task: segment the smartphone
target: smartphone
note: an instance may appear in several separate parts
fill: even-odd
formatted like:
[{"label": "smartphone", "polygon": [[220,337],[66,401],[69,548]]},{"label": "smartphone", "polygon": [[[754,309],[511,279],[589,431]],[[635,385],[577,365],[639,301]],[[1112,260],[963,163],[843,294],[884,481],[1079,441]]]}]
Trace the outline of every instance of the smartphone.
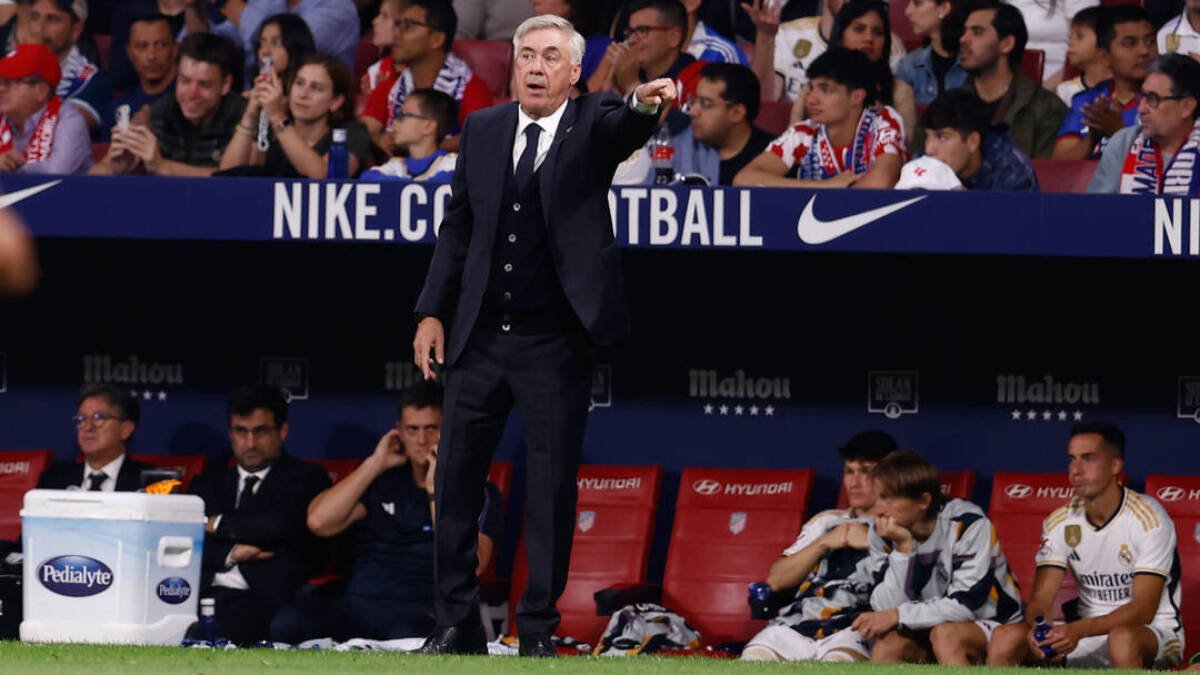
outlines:
[{"label": "smartphone", "polygon": [[122,104],[116,108],[115,115],[115,119],[117,128],[122,131],[126,131],[129,129],[131,113],[131,107],[127,104]]}]

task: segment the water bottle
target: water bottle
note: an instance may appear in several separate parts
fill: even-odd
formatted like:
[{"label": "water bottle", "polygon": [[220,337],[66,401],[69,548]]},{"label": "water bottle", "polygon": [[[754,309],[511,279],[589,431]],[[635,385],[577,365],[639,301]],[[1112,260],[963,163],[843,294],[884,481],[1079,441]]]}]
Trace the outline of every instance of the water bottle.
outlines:
[{"label": "water bottle", "polygon": [[654,172],[654,185],[668,185],[674,181],[674,168],[673,161],[675,150],[672,145],[668,128],[664,123],[660,128],[652,142],[651,149],[651,159]]},{"label": "water bottle", "polygon": [[[1035,616],[1034,636],[1036,641],[1040,643],[1045,640],[1048,634],[1051,629],[1051,625],[1046,622],[1043,616]],[[1044,657],[1049,658],[1053,657],[1056,653],[1053,648],[1047,645],[1039,645]]]},{"label": "water bottle", "polygon": [[768,603],[771,597],[772,593],[771,589],[767,583],[763,582],[755,582],[748,585],[748,600],[751,610],[752,618],[761,619],[771,618],[771,611]]},{"label": "water bottle", "polygon": [[199,602],[200,607],[199,611],[200,625],[206,640],[213,645],[217,645],[219,638],[219,634],[217,622],[215,615],[215,600],[212,598],[201,598]]},{"label": "water bottle", "polygon": [[349,179],[349,153],[346,143],[347,133],[345,128],[334,128],[332,132],[332,141],[328,151],[328,179]]}]

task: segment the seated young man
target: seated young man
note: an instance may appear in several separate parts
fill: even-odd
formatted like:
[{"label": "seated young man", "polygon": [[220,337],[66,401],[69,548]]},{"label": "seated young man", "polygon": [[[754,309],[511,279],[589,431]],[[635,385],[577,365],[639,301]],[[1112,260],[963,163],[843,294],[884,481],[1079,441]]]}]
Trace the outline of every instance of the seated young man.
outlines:
[{"label": "seated young man", "polygon": [[809,117],[784,132],[734,178],[734,185],[819,188],[826,187],[892,188],[898,179],[907,145],[902,118],[893,107],[876,105],[879,84],[876,69],[864,53],[843,48],[832,48],[819,57],[808,67],[809,87],[806,101]]},{"label": "seated young man", "polygon": [[[1068,476],[1075,495],[1068,503],[1052,512],[1044,521],[1041,547],[1036,556],[1037,570],[1025,622],[997,629],[989,649],[988,665],[1059,664],[1077,668],[1172,668],[1180,663],[1184,641],[1180,612],[1180,567],[1175,526],[1158,501],[1123,487],[1118,480],[1124,468],[1125,436],[1116,426],[1103,423],[1078,423],[1072,428],[1067,448]],[[1038,616],[1050,621],[1054,600],[1068,568],[1079,586],[1079,620],[1053,626],[1042,642],[1032,632]]]},{"label": "seated young man", "polygon": [[943,499],[936,467],[920,453],[901,451],[888,454],[871,472],[880,507],[871,536],[870,559],[859,567],[849,581],[860,593],[869,593],[871,610],[858,615],[850,627],[871,644],[871,661],[886,663],[935,661],[943,665],[966,665],[984,661],[992,632],[1000,625],[1021,620],[1021,598],[988,518],[978,506],[962,499]]},{"label": "seated young man", "polygon": [[[925,133],[925,156],[935,158],[950,166],[965,189],[1004,191],[1038,191],[1036,174],[1028,157],[1018,149],[1006,133],[993,127],[987,107],[975,94],[964,89],[946,91],[928,106],[922,115],[921,126]],[[927,188],[922,184],[920,172],[909,170],[923,160],[917,159],[905,165],[897,189]]]},{"label": "seated young man", "polygon": [[1120,129],[1138,124],[1138,93],[1146,76],[1149,64],[1157,55],[1154,29],[1144,9],[1136,5],[1121,5],[1106,8],[1099,21],[1098,44],[1100,53],[1111,69],[1112,78],[1097,84],[1073,96],[1069,110],[1058,132],[1053,155],[1054,159],[1069,159],[1076,160],[1099,157],[1107,140]]},{"label": "seated young man", "polygon": [[406,182],[449,182],[455,169],[457,154],[438,147],[457,121],[457,104],[449,94],[432,89],[419,89],[410,93],[392,123],[391,134],[394,147],[402,154],[381,165],[362,173],[359,179],[376,180],[400,180]]},{"label": "seated young man", "polygon": [[1200,113],[1200,63],[1182,54],[1166,54],[1152,62],[1139,94],[1139,125],[1122,129],[1111,137],[1105,148],[1087,189],[1089,193],[1152,194],[1194,195],[1200,194]]},{"label": "seated young man", "polygon": [[796,599],[748,643],[741,656],[742,660],[763,661],[805,660],[844,661],[865,659],[867,655],[853,631],[839,631],[853,620],[855,606],[837,606],[836,591],[867,553],[869,518],[873,517],[877,499],[869,473],[875,464],[898,446],[889,435],[880,431],[866,431],[856,435],[839,449],[844,469],[842,482],[850,508],[822,511],[804,525],[797,539],[771,567],[766,582],[774,592],[796,588]]},{"label": "seated young man", "polygon": [[[350,530],[354,536],[352,569],[346,593],[332,597],[316,594],[299,594],[295,602],[275,616],[271,626],[271,639],[296,644],[312,638],[328,637],[341,641],[354,638],[385,639],[424,636],[434,629],[434,478],[442,412],[442,387],[432,381],[422,381],[401,392],[397,427],[386,433],[363,463],[342,481],[318,494],[308,507],[307,527],[318,536],[329,538]],[[501,518],[500,493],[492,483],[487,484],[480,522],[477,574],[482,574],[493,556]]]}]

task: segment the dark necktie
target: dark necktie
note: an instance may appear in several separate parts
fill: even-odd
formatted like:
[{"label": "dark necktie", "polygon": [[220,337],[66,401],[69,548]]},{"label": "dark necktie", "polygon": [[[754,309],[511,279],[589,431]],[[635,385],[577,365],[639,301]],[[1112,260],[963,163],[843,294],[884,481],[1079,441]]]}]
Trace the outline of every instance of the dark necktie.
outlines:
[{"label": "dark necktie", "polygon": [[532,123],[525,128],[526,145],[517,163],[514,173],[518,194],[523,194],[531,179],[534,172],[534,166],[538,151],[538,141],[541,131],[540,125]]},{"label": "dark necktie", "polygon": [[240,509],[251,500],[255,493],[254,489],[261,479],[258,476],[250,475],[244,478],[242,490],[238,497],[236,508]]},{"label": "dark necktie", "polygon": [[108,476],[102,472],[93,472],[88,475],[89,483],[88,491],[102,491],[102,487]]}]

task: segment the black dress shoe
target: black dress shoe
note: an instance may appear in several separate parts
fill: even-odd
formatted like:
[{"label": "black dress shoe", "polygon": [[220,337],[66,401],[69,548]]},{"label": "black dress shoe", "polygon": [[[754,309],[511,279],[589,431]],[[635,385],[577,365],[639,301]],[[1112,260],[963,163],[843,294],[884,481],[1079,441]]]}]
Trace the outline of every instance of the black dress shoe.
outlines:
[{"label": "black dress shoe", "polygon": [[430,655],[451,654],[464,654],[487,655],[486,637],[483,628],[479,626],[473,627],[448,626],[436,628],[434,632],[415,653]]},{"label": "black dress shoe", "polygon": [[557,651],[552,640],[549,636],[538,634],[531,635],[521,635],[519,639],[519,655],[527,657],[544,658],[557,657]]}]

